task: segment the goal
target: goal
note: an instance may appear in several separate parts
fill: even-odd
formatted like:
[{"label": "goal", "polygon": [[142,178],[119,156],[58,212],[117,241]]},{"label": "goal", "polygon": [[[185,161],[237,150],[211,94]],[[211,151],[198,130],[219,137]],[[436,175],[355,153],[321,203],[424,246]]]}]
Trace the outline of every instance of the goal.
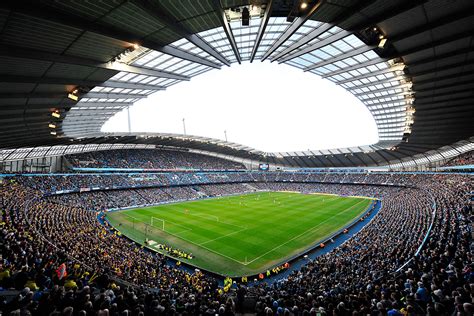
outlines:
[{"label": "goal", "polygon": [[155,217],[151,217],[150,222],[150,226],[161,229],[164,231],[165,231],[165,220],[160,218]]}]

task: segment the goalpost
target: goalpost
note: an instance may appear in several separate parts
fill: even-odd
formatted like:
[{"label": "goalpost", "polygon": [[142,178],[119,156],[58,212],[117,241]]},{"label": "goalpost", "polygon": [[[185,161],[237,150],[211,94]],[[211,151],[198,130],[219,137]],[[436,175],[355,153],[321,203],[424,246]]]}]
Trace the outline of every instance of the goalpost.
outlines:
[{"label": "goalpost", "polygon": [[[150,226],[157,228],[161,228],[164,232],[165,230],[165,221],[166,220],[155,217],[151,217],[150,222]],[[158,222],[162,224],[159,226],[155,226],[155,223]]]}]

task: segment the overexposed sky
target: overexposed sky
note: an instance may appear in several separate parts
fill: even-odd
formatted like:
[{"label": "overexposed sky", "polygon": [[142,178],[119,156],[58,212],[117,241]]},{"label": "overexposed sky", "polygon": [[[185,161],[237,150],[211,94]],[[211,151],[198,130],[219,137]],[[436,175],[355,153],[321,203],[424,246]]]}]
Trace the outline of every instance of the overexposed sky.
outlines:
[{"label": "overexposed sky", "polygon": [[[224,131],[227,131],[228,141],[242,144],[266,152],[315,150],[375,144],[378,140],[376,125],[370,113],[362,103],[351,94],[328,80],[322,79],[315,75],[284,64],[257,61],[253,63],[234,64],[230,67],[210,71],[193,78],[188,82],[179,83],[139,101],[130,110],[132,132],[144,132],[183,133],[183,117],[185,121],[187,134],[221,139],[225,139]],[[102,132],[128,132],[127,110],[117,114],[104,124]]]}]

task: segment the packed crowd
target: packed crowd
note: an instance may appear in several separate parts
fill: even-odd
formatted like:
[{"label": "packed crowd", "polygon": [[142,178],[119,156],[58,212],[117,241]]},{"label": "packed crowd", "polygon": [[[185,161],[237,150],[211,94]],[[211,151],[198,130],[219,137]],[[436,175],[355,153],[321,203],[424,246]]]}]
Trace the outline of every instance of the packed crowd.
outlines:
[{"label": "packed crowd", "polygon": [[[34,188],[46,193],[68,190],[78,190],[88,188],[128,188],[137,186],[158,185],[168,185],[172,183],[172,174],[161,174],[74,174],[58,175],[36,176],[24,176],[18,177],[18,181],[26,186]],[[183,178],[183,182],[185,182],[184,175]]]},{"label": "packed crowd", "polygon": [[325,173],[267,172],[203,172],[196,173],[186,172],[171,172],[169,173],[131,173],[109,174],[73,174],[38,176],[20,176],[16,179],[23,185],[42,191],[44,193],[55,193],[59,191],[85,191],[89,189],[111,189],[166,186],[180,185],[233,183],[270,182],[285,182],[289,183],[298,182],[351,183],[384,184],[392,184],[411,185],[416,175],[395,175],[391,173]]},{"label": "packed crowd", "polygon": [[191,200],[204,197],[209,197],[240,193],[249,192],[253,190],[242,184],[224,184],[220,185],[214,184],[210,185],[174,187],[151,188],[147,188],[127,190],[117,190],[97,191],[59,195],[54,195],[44,198],[50,202],[65,205],[80,205],[84,208],[89,210],[104,211],[102,210],[122,208],[131,206],[150,205],[166,202],[174,201]]},{"label": "packed crowd", "polygon": [[172,201],[191,200],[201,198],[237,194],[259,190],[286,191],[295,191],[307,193],[318,192],[323,192],[345,196],[353,195],[356,191],[361,196],[367,196],[381,198],[388,192],[392,192],[389,187],[368,185],[360,186],[355,190],[353,185],[333,185],[339,182],[329,183],[279,182],[266,182],[259,179],[259,182],[230,183],[222,184],[215,184],[161,187],[153,188],[142,188],[115,190],[109,190],[53,195],[46,198],[49,202],[71,205],[80,205],[89,210],[101,210],[122,208],[130,206],[149,205]]},{"label": "packed crowd", "polygon": [[393,269],[402,264],[417,248],[429,222],[427,212],[419,212],[432,202],[421,192],[410,189],[400,191],[400,198],[391,195],[384,198],[384,209],[367,227],[345,244],[328,254],[308,263],[303,269],[295,272],[285,281],[271,288],[259,285],[252,289],[259,298],[255,309],[262,314],[274,305],[288,307],[291,313],[298,314],[303,310],[330,315],[472,315],[472,301],[474,293],[472,287],[472,264],[470,226],[471,209],[466,200],[465,192],[472,189],[472,183],[468,183],[469,179],[436,176],[422,183],[428,195],[436,200],[436,215],[428,243],[420,255],[399,271]]},{"label": "packed crowd", "polygon": [[245,169],[244,165],[239,163],[224,159],[185,151],[152,149],[142,149],[126,150],[121,150],[100,151],[76,154],[65,156],[73,167],[90,168],[129,168],[152,169],[214,169],[218,170],[231,169]]},{"label": "packed crowd", "polygon": [[283,191],[292,191],[306,193],[322,192],[331,194],[335,194],[343,196],[353,196],[355,193],[359,196],[364,196],[378,198],[382,198],[387,194],[396,192],[400,189],[390,187],[369,185],[363,186],[346,185],[327,183],[295,183],[276,182],[272,183],[254,183],[253,186],[260,190]]},{"label": "packed crowd", "polygon": [[465,153],[456,157],[455,158],[448,161],[444,166],[453,166],[470,165],[474,165],[474,151],[470,151],[470,152]]},{"label": "packed crowd", "polygon": [[[14,179],[5,180],[0,187],[0,207],[2,214],[0,237],[3,255],[0,270],[0,286],[22,291],[13,301],[0,305],[5,314],[70,315],[198,315],[232,315],[238,312],[247,311],[262,315],[420,315],[472,315],[474,288],[471,236],[471,209],[467,193],[474,189],[470,176],[446,175],[390,175],[390,182],[410,185],[405,188],[381,186],[282,182],[257,182],[206,185],[69,194],[45,199],[40,191]],[[366,227],[341,246],[315,260],[310,260],[300,269],[275,284],[258,283],[250,286],[243,284],[228,292],[224,292],[219,287],[216,279],[198,272],[192,273],[172,267],[161,255],[150,253],[100,224],[94,211],[110,207],[109,199],[119,199],[121,205],[155,201],[187,199],[205,194],[209,196],[251,191],[255,189],[312,192],[320,191],[348,195],[368,195],[383,198],[383,207]],[[432,224],[427,244],[416,258],[414,256]]]}]

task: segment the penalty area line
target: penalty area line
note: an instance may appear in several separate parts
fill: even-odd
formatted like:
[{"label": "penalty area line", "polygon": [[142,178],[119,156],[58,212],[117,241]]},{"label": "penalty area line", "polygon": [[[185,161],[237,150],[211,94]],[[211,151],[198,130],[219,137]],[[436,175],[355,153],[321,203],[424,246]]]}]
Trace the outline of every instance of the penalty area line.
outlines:
[{"label": "penalty area line", "polygon": [[225,235],[221,236],[218,237],[204,242],[197,245],[201,246],[207,243],[215,241],[220,239],[223,238],[236,234],[245,230],[247,230],[247,228],[243,228],[243,229],[235,231]]},{"label": "penalty area line", "polygon": [[202,245],[196,243],[190,240],[172,233],[168,232],[165,231],[165,233],[175,236],[175,237],[185,241],[199,247],[203,248],[220,256],[224,257],[240,264],[246,265],[245,264],[245,263],[235,259],[231,257],[221,253],[217,251]]},{"label": "penalty area line", "polygon": [[334,218],[348,211],[357,205],[365,201],[363,200],[362,200],[357,203],[353,205],[345,210],[339,213],[338,213],[322,222],[315,226],[305,231],[300,234],[281,244],[275,247],[261,255],[252,260],[247,262],[248,263],[244,263],[244,265],[247,265],[257,260],[270,253],[288,243],[302,236],[307,233],[312,231],[316,228],[320,227],[321,225]]},{"label": "penalty area line", "polygon": [[246,229],[246,227],[241,226],[229,223],[230,222],[223,221],[218,218],[220,217],[210,214],[201,213],[192,211],[188,213],[186,213],[180,210],[175,210],[178,212],[187,215],[203,218],[207,220],[211,217],[217,220],[214,221],[214,220],[211,222],[216,222],[220,224],[223,224],[239,228],[240,229]]}]

